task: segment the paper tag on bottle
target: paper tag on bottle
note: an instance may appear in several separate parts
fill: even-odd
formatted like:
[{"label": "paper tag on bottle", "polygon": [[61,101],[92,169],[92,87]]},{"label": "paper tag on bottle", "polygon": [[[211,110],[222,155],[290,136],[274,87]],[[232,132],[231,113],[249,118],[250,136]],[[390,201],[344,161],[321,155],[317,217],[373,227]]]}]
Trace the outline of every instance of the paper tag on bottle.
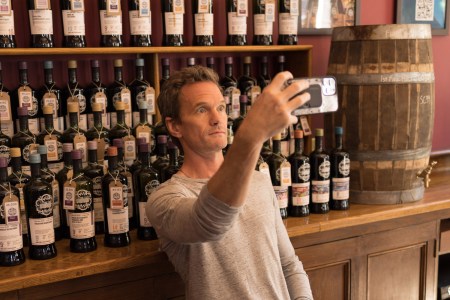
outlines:
[{"label": "paper tag on bottle", "polygon": [[148,104],[147,112],[153,114],[157,113],[156,112],[155,97],[155,91],[153,87],[147,87],[145,90],[145,99]]},{"label": "paper tag on bottle", "polygon": [[151,4],[150,0],[138,0],[139,6],[139,17],[150,17],[151,8]]},{"label": "paper tag on bottle", "polygon": [[103,139],[105,138],[97,138],[93,139],[97,142],[97,160],[100,162],[102,162],[104,159],[106,147],[106,141]]},{"label": "paper tag on bottle", "polygon": [[251,104],[255,104],[254,103],[258,97],[261,93],[261,89],[260,87],[255,85],[255,86],[252,87],[250,91],[251,97]]},{"label": "paper tag on bottle", "polygon": [[10,121],[12,120],[11,107],[11,103],[9,94],[7,92],[1,91],[0,94],[0,121]]},{"label": "paper tag on bottle", "polygon": [[83,163],[87,161],[87,143],[86,138],[85,136],[81,134],[77,134],[74,138],[73,145],[74,143],[74,149],[76,150],[80,150],[82,155],[82,161]]},{"label": "paper tag on bottle", "polygon": [[199,0],[198,3],[198,13],[207,13],[209,12],[210,0]]},{"label": "paper tag on bottle", "polygon": [[76,187],[76,182],[70,181],[70,179],[64,183],[63,192],[63,208],[69,210],[74,210],[75,208]]},{"label": "paper tag on bottle", "polygon": [[300,116],[300,122],[304,135],[304,136],[308,136],[312,134],[308,121],[307,117],[305,116]]},{"label": "paper tag on bottle", "polygon": [[232,113],[233,118],[238,116],[240,112],[240,100],[239,100],[241,93],[239,89],[237,88],[233,88],[231,92],[231,106],[232,110],[231,115]]},{"label": "paper tag on bottle", "polygon": [[299,4],[298,0],[290,0],[290,14],[293,16],[298,16],[299,14]]},{"label": "paper tag on bottle", "polygon": [[0,16],[9,16],[11,15],[11,11],[12,7],[11,4],[11,0],[4,0],[0,2]]},{"label": "paper tag on bottle", "polygon": [[10,192],[4,196],[3,203],[3,205],[4,217],[6,225],[19,225],[20,223],[20,205],[19,198],[15,195]]},{"label": "paper tag on bottle", "polygon": [[44,145],[47,146],[47,158],[49,162],[55,161],[59,160],[58,153],[58,141],[56,136],[52,135],[46,135],[44,138]]},{"label": "paper tag on bottle", "polygon": [[120,15],[121,13],[121,9],[120,0],[106,0],[107,8],[106,14],[109,16]]},{"label": "paper tag on bottle", "polygon": [[136,146],[135,137],[131,135],[123,137],[124,145],[124,160],[135,160],[136,158]]},{"label": "paper tag on bottle", "polygon": [[275,0],[266,0],[265,5],[265,21],[268,22],[274,22],[275,20]]},{"label": "paper tag on bottle", "polygon": [[237,12],[237,16],[248,16],[248,0],[236,0]]},{"label": "paper tag on bottle", "polygon": [[172,2],[173,8],[173,13],[178,14],[183,14],[185,13],[184,4],[184,0],[176,0]]},{"label": "paper tag on bottle", "polygon": [[70,0],[71,4],[71,10],[74,11],[83,11],[85,10],[84,5],[84,0]]},{"label": "paper tag on bottle", "polygon": [[109,193],[110,209],[123,209],[124,207],[123,190],[123,186],[121,182],[117,181],[111,181],[109,185]]},{"label": "paper tag on bottle", "polygon": [[[128,190],[127,196],[129,199],[133,197],[134,197],[133,179],[133,178],[132,174],[128,171],[127,171],[120,173],[123,175],[127,178],[128,187],[127,192]],[[131,203],[128,204],[131,205]]]},{"label": "paper tag on bottle", "polygon": [[28,111],[32,110],[33,108],[33,100],[32,91],[30,87],[28,86],[23,86],[19,88],[18,92],[19,102],[19,106],[22,107],[27,107]]},{"label": "paper tag on bottle", "polygon": [[264,174],[268,176],[270,179],[270,172],[269,165],[265,162],[264,162],[259,165],[259,171]]},{"label": "paper tag on bottle", "polygon": [[280,180],[281,186],[290,186],[291,184],[291,166],[289,162],[287,161],[285,161],[281,164],[280,169]]},{"label": "paper tag on bottle", "polygon": [[50,0],[34,0],[34,4],[35,10],[44,10],[51,9],[50,2]]},{"label": "paper tag on bottle", "polygon": [[126,104],[125,107],[125,112],[131,112],[131,93],[129,89],[127,88],[122,88],[120,92],[120,98],[122,102]]},{"label": "paper tag on bottle", "polygon": [[57,116],[58,102],[56,94],[53,92],[46,92],[43,96],[43,106],[48,105],[46,106],[51,106],[53,110],[53,117],[56,118]]},{"label": "paper tag on bottle", "polygon": [[33,144],[29,144],[29,155],[33,154],[38,153],[38,150],[39,144],[31,143]]},{"label": "paper tag on bottle", "polygon": [[139,138],[143,137],[146,139],[146,143],[149,143],[150,141],[151,132],[151,128],[145,125],[138,125],[136,128],[136,137]]}]

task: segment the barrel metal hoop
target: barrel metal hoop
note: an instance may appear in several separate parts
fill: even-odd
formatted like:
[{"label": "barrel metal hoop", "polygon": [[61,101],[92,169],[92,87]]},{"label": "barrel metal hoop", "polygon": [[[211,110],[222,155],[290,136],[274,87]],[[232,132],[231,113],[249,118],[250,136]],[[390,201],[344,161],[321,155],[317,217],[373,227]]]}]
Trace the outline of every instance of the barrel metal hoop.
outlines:
[{"label": "barrel metal hoop", "polygon": [[404,73],[396,73],[374,74],[358,74],[352,75],[344,74],[346,75],[338,74],[329,74],[336,77],[338,84],[357,85],[371,85],[392,84],[396,84],[427,83],[434,83],[435,77],[433,72],[406,72]]},{"label": "barrel metal hoop", "polygon": [[400,160],[414,160],[426,157],[430,155],[431,149],[431,145],[430,147],[426,147],[408,150],[392,150],[370,151],[349,151],[350,156],[352,161],[377,161]]},{"label": "barrel metal hoop", "polygon": [[423,183],[417,187],[408,190],[392,191],[360,191],[350,190],[350,196],[349,198],[351,203],[366,204],[393,204],[391,205],[399,204],[415,202],[423,199],[424,189]]},{"label": "barrel metal hoop", "polygon": [[432,36],[431,31],[431,26],[428,24],[388,24],[384,25],[372,25],[354,26],[334,27],[332,33],[332,41],[343,41],[386,40],[416,39],[431,39]]}]

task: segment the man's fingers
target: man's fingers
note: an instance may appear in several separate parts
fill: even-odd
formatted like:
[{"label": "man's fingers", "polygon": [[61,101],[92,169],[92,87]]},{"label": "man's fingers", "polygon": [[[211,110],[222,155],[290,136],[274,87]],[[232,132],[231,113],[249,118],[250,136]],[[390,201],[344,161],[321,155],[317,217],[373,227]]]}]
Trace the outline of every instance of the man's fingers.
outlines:
[{"label": "man's fingers", "polygon": [[292,79],[293,77],[292,73],[288,71],[284,71],[277,74],[276,75],[272,80],[271,83],[265,88],[268,89],[275,91],[273,92],[278,92],[285,89],[286,85],[288,80]]},{"label": "man's fingers", "polygon": [[305,93],[298,95],[293,98],[287,103],[286,104],[287,109],[291,112],[309,101],[311,97],[309,93]]}]

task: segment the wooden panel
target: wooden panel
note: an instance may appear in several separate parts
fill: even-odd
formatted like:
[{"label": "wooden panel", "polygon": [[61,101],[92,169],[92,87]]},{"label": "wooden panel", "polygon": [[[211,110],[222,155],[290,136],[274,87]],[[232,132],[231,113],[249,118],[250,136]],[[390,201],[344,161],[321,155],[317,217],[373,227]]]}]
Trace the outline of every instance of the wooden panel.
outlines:
[{"label": "wooden panel", "polygon": [[323,299],[324,300],[332,299],[336,300],[343,299],[350,299],[350,261],[344,261],[335,264],[325,265],[312,269],[306,269],[309,278],[314,298],[314,299],[319,300]]},{"label": "wooden panel", "polygon": [[446,219],[441,222],[440,231],[440,254],[443,254],[450,253],[450,219]]}]

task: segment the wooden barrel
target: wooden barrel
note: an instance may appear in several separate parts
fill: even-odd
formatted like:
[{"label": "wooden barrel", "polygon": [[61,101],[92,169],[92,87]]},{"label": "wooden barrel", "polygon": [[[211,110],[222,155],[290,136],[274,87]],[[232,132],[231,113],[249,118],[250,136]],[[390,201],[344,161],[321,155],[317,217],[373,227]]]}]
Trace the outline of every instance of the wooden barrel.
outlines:
[{"label": "wooden barrel", "polygon": [[344,145],[349,152],[351,161],[350,202],[373,204],[396,204],[416,201],[423,198],[424,187],[423,180],[416,175],[428,165],[432,139],[435,94],[431,32],[430,26],[421,24],[398,24],[396,25],[378,25],[342,27],[333,29],[328,69],[328,74],[336,77],[338,84],[339,108],[336,113],[325,115],[325,125],[328,146],[334,145],[333,128],[338,125],[344,127]]}]

